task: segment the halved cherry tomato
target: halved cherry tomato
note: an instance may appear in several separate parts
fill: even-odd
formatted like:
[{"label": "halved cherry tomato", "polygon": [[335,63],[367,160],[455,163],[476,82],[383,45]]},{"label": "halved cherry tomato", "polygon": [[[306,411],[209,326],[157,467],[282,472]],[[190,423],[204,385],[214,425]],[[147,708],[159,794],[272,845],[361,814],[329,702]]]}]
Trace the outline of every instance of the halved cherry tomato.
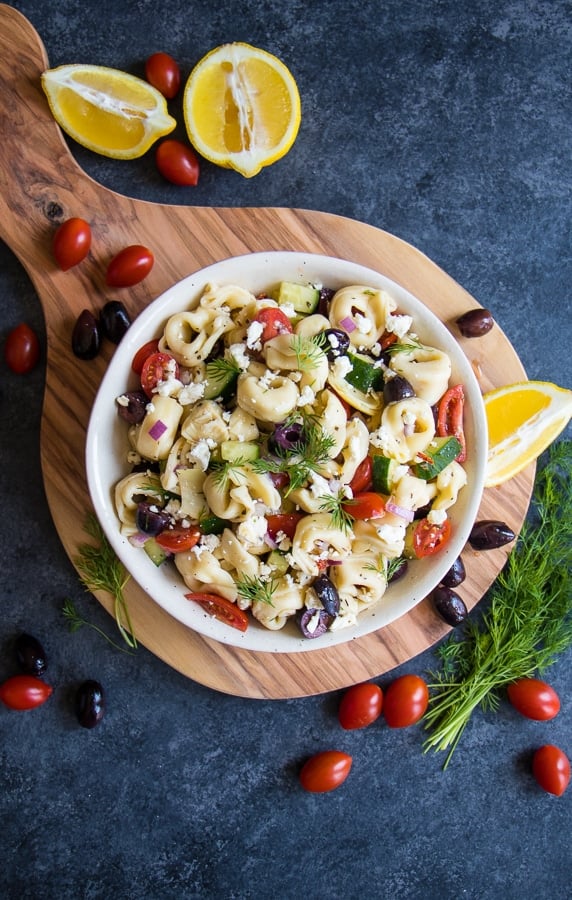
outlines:
[{"label": "halved cherry tomato", "polygon": [[352,686],[343,695],[338,712],[338,718],[341,725],[345,730],[352,730],[364,728],[374,722],[381,715],[383,704],[383,693],[379,685],[368,682]]},{"label": "halved cherry tomato", "polygon": [[349,485],[354,495],[357,493],[369,491],[372,485],[372,478],[373,462],[371,456],[366,456],[359,464]]},{"label": "halved cherry tomato", "polygon": [[150,273],[154,263],[154,257],[152,251],[142,245],[131,245],[126,247],[110,260],[106,273],[106,282],[108,286],[117,287],[129,287],[138,284]]},{"label": "halved cherry tomato", "polygon": [[381,495],[374,492],[362,492],[354,495],[353,499],[346,501],[342,504],[344,510],[353,518],[357,520],[363,520],[379,518],[384,515],[386,499]]},{"label": "halved cherry tomato", "polygon": [[243,632],[247,631],[248,623],[248,616],[246,612],[242,610],[234,603],[216,594],[204,593],[186,593],[185,598],[199,604],[207,614],[213,616],[220,621]]},{"label": "halved cherry tomato", "polygon": [[145,65],[145,77],[147,81],[168,99],[173,99],[178,92],[180,86],[181,78],[179,66],[172,56],[163,52],[156,52],[147,59]]},{"label": "halved cherry tomato", "polygon": [[199,160],[195,153],[190,147],[175,139],[168,139],[161,142],[156,149],[155,158],[156,165],[161,175],[173,184],[185,186],[194,186],[198,183],[199,175]]},{"label": "halved cherry tomato", "polygon": [[91,228],[88,222],[78,217],[72,217],[61,224],[55,232],[52,246],[54,257],[60,269],[66,271],[84,260],[88,254],[91,246]]},{"label": "halved cherry tomato", "polygon": [[158,544],[164,549],[172,553],[178,553],[188,551],[197,544],[201,536],[201,532],[199,528],[193,527],[184,527],[181,525],[177,525],[172,528],[169,528],[158,534],[155,539]]},{"label": "halved cherry tomato", "polygon": [[461,444],[462,450],[460,454],[456,458],[458,462],[464,462],[466,459],[466,441],[464,433],[463,419],[464,403],[464,387],[460,384],[449,389],[442,397],[438,407],[437,430],[438,435],[442,437],[453,436],[457,438]]},{"label": "halved cherry tomato", "polygon": [[7,335],[4,351],[5,360],[9,368],[16,374],[24,374],[32,370],[38,361],[40,353],[39,341],[34,331],[25,323],[20,323]]},{"label": "halved cherry tomato", "polygon": [[554,745],[543,745],[534,752],[532,767],[533,774],[538,784],[547,792],[560,797],[567,788],[570,781],[570,763],[568,758],[562,750]]},{"label": "halved cherry tomato", "polygon": [[53,694],[53,688],[37,677],[29,675],[17,675],[9,678],[0,686],[0,700],[9,708],[13,710],[28,710],[41,705]]},{"label": "halved cherry tomato", "polygon": [[293,539],[297,526],[301,519],[304,518],[304,514],[300,513],[281,513],[266,516],[268,534],[274,540],[278,533],[282,532],[291,539]]},{"label": "halved cherry tomato", "polygon": [[426,711],[429,700],[429,692],[426,682],[419,676],[412,674],[407,674],[399,677],[389,685],[384,694],[383,711],[387,725],[392,728],[407,727],[414,724],[420,720]]},{"label": "halved cherry tomato", "polygon": [[157,339],[149,341],[140,347],[133,357],[131,367],[133,372],[140,375],[145,361],[147,358],[158,351],[159,342]]},{"label": "halved cherry tomato", "polygon": [[314,793],[323,793],[331,791],[339,787],[348,777],[352,764],[352,757],[341,751],[328,750],[317,754],[306,761],[299,774],[300,783],[306,791]]},{"label": "halved cherry tomato", "polygon": [[263,330],[260,339],[262,344],[280,334],[291,334],[294,330],[291,322],[287,315],[280,309],[275,307],[267,307],[257,312],[254,320],[263,325]]},{"label": "halved cherry tomato", "polygon": [[179,367],[177,363],[170,354],[161,352],[153,353],[144,360],[141,372],[141,384],[142,388],[149,397],[153,397],[153,391],[159,382],[166,380],[168,372],[172,373],[173,377],[178,378],[179,372]]},{"label": "halved cherry tomato", "polygon": [[433,555],[443,549],[451,537],[451,524],[448,518],[441,524],[431,523],[427,517],[420,520],[414,525],[412,539],[413,552],[417,558],[422,558]]},{"label": "halved cherry tomato", "polygon": [[553,719],[558,713],[560,709],[560,700],[555,690],[545,682],[539,679],[531,678],[517,680],[508,686],[507,693],[509,701],[517,711],[527,718],[539,721],[545,721]]}]

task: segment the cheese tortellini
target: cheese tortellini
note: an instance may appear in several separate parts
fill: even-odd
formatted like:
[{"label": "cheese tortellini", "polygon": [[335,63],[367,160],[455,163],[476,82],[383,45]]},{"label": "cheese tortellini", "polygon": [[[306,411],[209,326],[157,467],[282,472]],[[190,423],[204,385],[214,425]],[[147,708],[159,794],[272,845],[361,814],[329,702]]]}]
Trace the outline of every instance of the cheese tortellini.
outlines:
[{"label": "cheese tortellini", "polygon": [[[255,295],[242,286],[209,284],[192,302],[167,320],[157,346],[170,359],[160,380],[144,386],[149,400],[141,415],[132,416],[129,392],[118,397],[118,408],[128,423],[126,457],[134,468],[115,487],[115,504],[122,533],[137,546],[142,545],[156,565],[173,561],[191,597],[207,594],[251,616],[262,627],[277,631],[296,618],[305,637],[355,625],[362,610],[382,602],[395,567],[414,555],[412,536],[419,516],[429,529],[447,529],[448,513],[466,484],[464,437],[443,431],[433,411],[450,389],[451,361],[445,352],[419,342],[410,317],[401,313],[391,293],[364,285],[345,285],[317,305],[321,288],[305,285],[306,298],[298,309],[278,293]],[[394,378],[408,385],[402,396],[384,395],[384,386]],[[297,285],[289,285],[288,297],[296,296]]]}]

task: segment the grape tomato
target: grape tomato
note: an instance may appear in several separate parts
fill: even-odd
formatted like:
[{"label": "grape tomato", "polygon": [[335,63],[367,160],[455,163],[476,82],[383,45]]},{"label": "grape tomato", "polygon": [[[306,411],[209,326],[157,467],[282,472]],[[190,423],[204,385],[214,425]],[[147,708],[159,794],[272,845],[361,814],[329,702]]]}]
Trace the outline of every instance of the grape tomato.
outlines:
[{"label": "grape tomato", "polygon": [[129,287],[140,283],[150,272],[154,263],[153,253],[143,245],[131,245],[126,247],[113,257],[107,268],[106,275],[106,282],[109,287]]},{"label": "grape tomato", "polygon": [[40,353],[39,341],[34,331],[25,323],[20,323],[7,336],[4,349],[4,354],[7,365],[15,374],[25,374],[32,370],[38,362]]},{"label": "grape tomato", "polygon": [[60,269],[66,271],[82,262],[88,254],[91,246],[91,228],[88,222],[78,217],[72,217],[61,224],[55,232],[52,245],[53,255]]},{"label": "grape tomato", "polygon": [[158,146],[155,153],[155,160],[158,171],[168,181],[179,186],[197,186],[200,172],[198,157],[192,149],[176,139],[168,139],[161,142]]},{"label": "grape tomato", "polygon": [[553,745],[544,745],[536,750],[533,758],[532,769],[534,777],[541,788],[547,792],[556,796],[561,796],[567,788],[570,781],[570,763],[568,757],[561,749]]},{"label": "grape tomato", "polygon": [[179,377],[179,367],[177,362],[170,354],[162,352],[156,352],[148,356],[143,362],[140,377],[142,389],[144,390],[148,397],[153,397],[153,392],[159,382],[167,380],[170,374],[175,378]]},{"label": "grape tomato", "polygon": [[350,687],[344,694],[341,700],[338,712],[338,718],[341,725],[345,730],[354,730],[363,728],[373,723],[381,715],[383,703],[383,692],[378,685],[371,683],[362,683]]},{"label": "grape tomato", "polygon": [[168,54],[163,52],[157,52],[149,56],[145,64],[145,79],[162,94],[167,99],[173,99],[179,91],[181,80],[180,68],[174,58]]},{"label": "grape tomato", "polygon": [[302,787],[307,791],[313,793],[326,793],[338,788],[347,778],[350,772],[352,764],[352,757],[341,751],[330,750],[319,753],[308,759],[301,769],[299,777]]},{"label": "grape tomato", "polygon": [[508,698],[512,706],[520,713],[527,718],[539,721],[545,721],[553,719],[560,710],[560,700],[555,690],[548,684],[540,679],[526,678],[517,681],[509,685],[507,689]]},{"label": "grape tomato", "polygon": [[0,685],[0,699],[9,709],[22,711],[35,708],[46,702],[53,692],[53,688],[40,679],[31,675],[23,674],[10,677]]},{"label": "grape tomato", "polygon": [[426,682],[419,676],[412,674],[407,674],[399,677],[389,685],[384,694],[383,711],[387,725],[392,728],[407,727],[414,724],[420,720],[427,709],[429,698],[429,692]]}]

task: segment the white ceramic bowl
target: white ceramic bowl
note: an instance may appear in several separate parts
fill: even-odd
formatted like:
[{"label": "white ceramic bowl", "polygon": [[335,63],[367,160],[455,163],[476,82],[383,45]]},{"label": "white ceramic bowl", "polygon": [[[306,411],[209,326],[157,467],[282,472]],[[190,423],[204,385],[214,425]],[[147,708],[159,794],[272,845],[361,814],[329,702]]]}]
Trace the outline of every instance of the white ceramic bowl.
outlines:
[{"label": "white ceramic bowl", "polygon": [[[88,484],[95,511],[111,545],[134,579],[154,601],[176,619],[198,632],[218,641],[256,651],[279,652],[310,651],[349,641],[379,629],[408,612],[434,589],[464,547],[479,507],[483,488],[487,450],[486,420],[480,390],[470,364],[454,337],[428,308],[399,285],[371,269],[341,259],[295,252],[270,252],[251,254],[220,261],[180,281],[159,297],[138,316],[117,348],[100,386],[91,415],[87,436],[86,457]],[[115,398],[126,390],[138,387],[130,366],[135,352],[142,344],[159,335],[168,317],[185,308],[207,283],[234,283],[247,288],[255,294],[282,280],[319,283],[335,289],[350,284],[365,284],[389,290],[397,302],[398,310],[413,317],[415,331],[422,341],[445,351],[453,362],[451,384],[463,383],[466,397],[465,428],[469,452],[466,466],[468,482],[451,511],[453,534],[451,541],[441,553],[409,566],[407,575],[389,587],[380,603],[361,613],[357,626],[327,633],[317,639],[303,639],[293,621],[280,631],[267,630],[252,619],[246,632],[242,633],[206,615],[199,607],[184,598],[185,586],[174,565],[170,563],[157,568],[140,548],[135,548],[121,535],[113,501],[114,485],[128,472],[125,461],[127,442],[125,423],[117,416]]]}]

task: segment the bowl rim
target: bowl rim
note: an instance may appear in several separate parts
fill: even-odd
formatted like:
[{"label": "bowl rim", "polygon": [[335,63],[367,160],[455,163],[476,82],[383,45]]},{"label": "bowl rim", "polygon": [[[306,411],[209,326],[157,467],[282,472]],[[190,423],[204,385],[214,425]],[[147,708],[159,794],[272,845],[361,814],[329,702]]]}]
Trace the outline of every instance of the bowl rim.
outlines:
[{"label": "bowl rim", "polygon": [[[140,587],[160,607],[180,622],[203,636],[228,645],[259,652],[287,653],[319,650],[357,639],[380,629],[408,613],[436,587],[465,545],[480,505],[484,488],[488,439],[486,418],[482,394],[472,367],[460,344],[445,324],[421,299],[384,274],[358,262],[322,254],[299,251],[260,251],[222,259],[195,271],[176,282],[159,295],[136,317],[112,356],[97,391],[90,415],[86,436],[85,461],[88,489],[95,512],[106,537],[117,556]],[[466,467],[470,480],[471,490],[464,489],[451,512],[462,513],[461,521],[456,523],[450,543],[419,572],[414,571],[388,589],[383,600],[360,612],[357,625],[330,632],[314,640],[305,639],[290,626],[278,631],[268,630],[252,619],[245,633],[226,626],[184,599],[185,585],[174,565],[158,569],[120,533],[111,493],[121,465],[111,449],[125,442],[125,425],[116,414],[114,399],[126,388],[135,349],[158,335],[168,316],[184,308],[210,283],[239,284],[255,293],[281,280],[296,280],[336,287],[361,283],[388,290],[407,314],[413,312],[415,330],[438,335],[434,346],[450,354],[454,374],[462,377],[469,413],[467,421],[470,451]],[[106,479],[101,468],[106,462],[109,470],[111,458],[111,469]],[[408,596],[403,596],[406,585]]]}]

